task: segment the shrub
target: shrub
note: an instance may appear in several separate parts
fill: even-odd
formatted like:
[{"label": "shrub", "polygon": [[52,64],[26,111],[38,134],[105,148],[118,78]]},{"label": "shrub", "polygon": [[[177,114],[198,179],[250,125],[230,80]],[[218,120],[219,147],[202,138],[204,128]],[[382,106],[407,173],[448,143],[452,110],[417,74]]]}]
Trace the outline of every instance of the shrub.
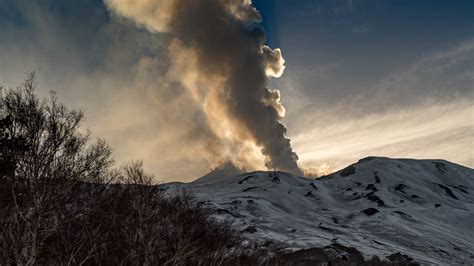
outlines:
[{"label": "shrub", "polygon": [[1,205],[0,214],[0,264],[158,264],[168,265],[181,264],[218,264],[231,261],[238,263],[241,259],[249,261],[249,257],[239,255],[237,248],[240,242],[238,234],[231,228],[230,223],[218,223],[211,219],[209,211],[188,193],[184,192],[171,195],[162,191],[160,187],[153,184],[153,176],[144,172],[140,162],[133,162],[123,167],[116,167],[113,162],[110,149],[101,139],[91,144],[89,131],[81,132],[80,126],[84,116],[80,110],[70,110],[58,102],[54,92],[48,100],[40,100],[34,93],[36,84],[33,72],[20,87],[8,90],[0,103],[6,114],[1,123],[2,132],[9,132],[0,139],[0,166],[6,171],[1,171],[0,190]]}]

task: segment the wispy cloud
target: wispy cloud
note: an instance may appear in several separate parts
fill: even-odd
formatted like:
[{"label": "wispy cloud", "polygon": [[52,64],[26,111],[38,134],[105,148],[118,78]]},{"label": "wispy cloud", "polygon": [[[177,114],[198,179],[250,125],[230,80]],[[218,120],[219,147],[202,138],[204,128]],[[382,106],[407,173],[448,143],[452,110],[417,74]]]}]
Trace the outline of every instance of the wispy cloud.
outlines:
[{"label": "wispy cloud", "polygon": [[407,110],[402,110],[381,114],[375,114],[355,119],[341,120],[336,123],[317,127],[293,137],[294,149],[299,153],[302,163],[307,165],[316,164],[323,164],[330,165],[334,170],[342,167],[363,157],[374,155],[394,157],[421,158],[443,158],[474,167],[474,156],[472,148],[474,136],[473,100],[464,100],[438,106],[421,106]]},{"label": "wispy cloud", "polygon": [[307,114],[319,123],[307,123],[312,120],[307,118],[292,137],[295,148],[304,164],[325,164],[337,168],[365,156],[376,155],[396,157],[435,158],[443,158],[474,167],[473,141],[474,137],[474,82],[473,78],[474,66],[474,41],[468,40],[453,48],[430,55],[419,60],[402,71],[391,74],[375,86],[360,94],[349,95],[330,110],[321,110]]}]

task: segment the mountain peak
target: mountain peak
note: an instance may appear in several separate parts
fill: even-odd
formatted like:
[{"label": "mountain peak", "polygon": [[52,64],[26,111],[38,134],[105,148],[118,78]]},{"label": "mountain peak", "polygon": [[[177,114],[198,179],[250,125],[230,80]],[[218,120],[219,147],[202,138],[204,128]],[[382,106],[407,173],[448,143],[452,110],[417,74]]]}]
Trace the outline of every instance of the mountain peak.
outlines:
[{"label": "mountain peak", "polygon": [[474,170],[442,160],[395,159],[380,157],[367,157],[343,169],[320,179],[311,179],[295,176],[284,172],[264,171],[226,175],[223,171],[218,175],[208,175],[194,182],[178,186],[192,191],[209,205],[218,219],[232,219],[237,227],[241,229],[248,238],[257,241],[269,241],[292,248],[305,248],[327,245],[335,241],[344,245],[357,246],[367,256],[375,255],[384,256],[396,249],[422,262],[432,264],[457,264],[474,259],[474,227],[472,223],[474,219]]}]

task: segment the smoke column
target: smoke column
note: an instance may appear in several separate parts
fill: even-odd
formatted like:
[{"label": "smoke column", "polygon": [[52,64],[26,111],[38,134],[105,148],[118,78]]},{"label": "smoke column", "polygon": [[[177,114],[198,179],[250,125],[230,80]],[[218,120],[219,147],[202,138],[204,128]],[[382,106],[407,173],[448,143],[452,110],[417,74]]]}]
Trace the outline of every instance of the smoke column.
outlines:
[{"label": "smoke column", "polygon": [[264,45],[264,31],[257,25],[261,19],[260,15],[248,0],[104,0],[107,6],[114,15],[128,19],[152,32],[161,33],[168,38],[167,53],[169,64],[165,78],[180,83],[196,104],[200,104],[205,117],[199,121],[205,129],[202,134],[207,134],[209,139],[209,149],[214,151],[212,160],[229,160],[237,166],[248,170],[266,168],[286,171],[296,174],[302,174],[297,162],[298,158],[293,151],[289,140],[286,136],[286,128],[280,121],[286,112],[280,101],[279,91],[266,88],[270,77],[281,77],[284,69],[284,60],[279,49],[272,49]]}]

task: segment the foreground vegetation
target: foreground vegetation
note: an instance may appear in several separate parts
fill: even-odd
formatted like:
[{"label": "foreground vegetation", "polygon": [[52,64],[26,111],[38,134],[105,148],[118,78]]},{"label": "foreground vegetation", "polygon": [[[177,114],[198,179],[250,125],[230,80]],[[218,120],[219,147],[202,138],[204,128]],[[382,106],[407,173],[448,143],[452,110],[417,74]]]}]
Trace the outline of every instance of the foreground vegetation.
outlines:
[{"label": "foreground vegetation", "polygon": [[158,186],[152,186],[153,176],[146,174],[138,161],[119,168],[114,165],[110,148],[101,140],[91,143],[89,132],[81,132],[82,112],[68,109],[58,102],[54,94],[47,100],[41,101],[34,94],[35,82],[33,73],[20,88],[7,91],[2,101],[3,108],[6,114],[2,120],[0,196],[0,264],[149,264],[218,264],[236,257],[230,248],[238,245],[238,236],[227,223],[218,223],[209,218],[209,213],[188,194],[165,195]]},{"label": "foreground vegetation", "polygon": [[92,142],[89,132],[81,130],[84,114],[76,110],[70,110],[58,102],[54,92],[48,100],[41,100],[34,94],[35,84],[34,74],[30,74],[25,82],[19,88],[7,90],[0,103],[5,114],[0,119],[0,265],[64,265],[223,265],[313,265],[317,263],[330,262],[334,265],[403,265],[411,262],[408,258],[398,257],[392,263],[382,262],[376,258],[366,262],[358,250],[338,245],[330,246],[346,255],[335,256],[326,249],[318,248],[293,252],[281,252],[255,245],[242,247],[243,239],[239,232],[233,229],[230,222],[217,222],[211,218],[212,213],[187,192],[170,194],[153,184],[154,177],[143,170],[140,162],[133,162],[121,167],[115,165],[110,148],[101,140]]}]

